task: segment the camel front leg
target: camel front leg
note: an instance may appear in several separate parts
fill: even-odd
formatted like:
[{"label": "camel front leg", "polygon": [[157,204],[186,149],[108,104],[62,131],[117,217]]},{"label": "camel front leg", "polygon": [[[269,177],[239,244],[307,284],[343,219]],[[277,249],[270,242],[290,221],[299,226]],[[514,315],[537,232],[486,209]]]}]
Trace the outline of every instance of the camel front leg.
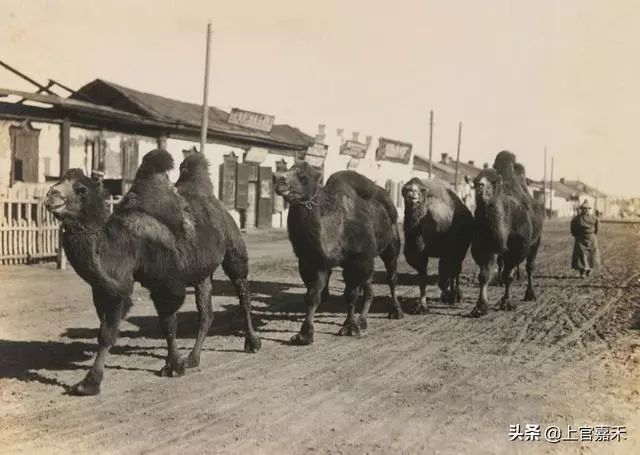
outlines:
[{"label": "camel front leg", "polygon": [[418,273],[418,277],[420,294],[419,300],[414,310],[414,314],[425,314],[429,311],[427,298],[426,293],[427,284],[428,280],[428,260],[426,257],[425,260],[424,267],[419,269]]},{"label": "camel front leg", "polygon": [[[68,391],[69,394],[83,396],[88,396],[100,394],[100,388],[104,373],[104,368],[107,356],[110,350],[116,343],[118,332],[120,322],[124,313],[124,310],[130,306],[130,302],[123,302],[122,298],[105,295],[99,290],[93,289],[93,296],[94,304],[100,320],[100,327],[97,339],[98,343],[98,351],[92,366],[82,381],[72,386]],[[128,297],[126,300],[131,301]]]},{"label": "camel front leg", "polygon": [[152,291],[151,296],[159,318],[159,324],[162,332],[167,342],[168,351],[165,365],[160,371],[160,376],[174,377],[184,375],[187,361],[179,355],[176,339],[177,329],[177,311],[181,307],[185,297],[185,287],[178,285],[171,287],[168,286],[164,288]]},{"label": "camel front leg", "polygon": [[371,284],[371,279],[362,285],[364,302],[362,311],[360,316],[358,320],[358,325],[360,329],[365,330],[368,328],[368,323],[367,319],[368,315],[373,299],[373,292]]},{"label": "camel front leg", "polygon": [[313,265],[308,265],[300,260],[299,265],[300,275],[307,289],[304,300],[305,301],[306,311],[305,319],[298,334],[294,335],[291,339],[292,344],[305,345],[313,344],[314,339],[314,318],[317,308],[321,302],[321,295],[326,285],[328,278],[328,270],[319,268]]},{"label": "camel front leg", "polygon": [[502,281],[504,285],[504,293],[498,305],[498,309],[502,310],[509,311],[515,310],[515,305],[511,299],[511,287],[513,280],[513,273],[514,265],[505,261],[502,276]]},{"label": "camel front leg", "polygon": [[493,273],[495,267],[496,255],[491,255],[486,262],[480,265],[479,279],[480,293],[476,305],[470,314],[471,317],[479,317],[487,314],[488,310],[488,285]]},{"label": "camel front leg", "polygon": [[337,334],[343,336],[353,336],[360,337],[360,328],[358,323],[355,318],[355,308],[357,300],[359,296],[359,291],[358,286],[351,284],[346,284],[344,295],[347,305],[347,315],[342,327]]}]

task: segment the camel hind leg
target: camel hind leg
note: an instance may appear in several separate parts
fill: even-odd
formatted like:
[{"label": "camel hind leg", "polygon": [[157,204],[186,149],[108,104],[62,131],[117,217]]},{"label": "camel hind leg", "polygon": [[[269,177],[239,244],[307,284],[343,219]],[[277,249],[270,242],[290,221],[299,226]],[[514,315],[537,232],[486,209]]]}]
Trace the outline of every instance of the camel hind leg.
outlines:
[{"label": "camel hind leg", "polygon": [[248,353],[255,353],[259,351],[261,347],[261,340],[257,335],[253,325],[251,310],[251,295],[249,283],[247,279],[248,273],[248,256],[243,243],[240,247],[228,250],[222,263],[222,267],[225,274],[229,279],[234,287],[244,313],[245,323],[245,340],[244,351]]},{"label": "camel hind leg", "polygon": [[535,263],[538,251],[540,244],[540,239],[531,249],[526,261],[527,283],[527,287],[525,292],[524,301],[536,301],[536,294],[533,287],[533,281],[532,277],[535,269]]},{"label": "camel hind leg", "polygon": [[387,316],[392,319],[399,319],[403,318],[404,314],[396,295],[397,275],[397,263],[400,252],[400,241],[398,237],[394,239],[380,255],[380,257],[385,265],[387,281],[390,290],[391,300],[391,307]]},{"label": "camel hind leg", "polygon": [[186,361],[185,368],[193,368],[199,366],[200,362],[200,356],[203,345],[209,330],[213,321],[212,290],[212,281],[208,278],[195,286],[196,300],[196,304],[198,312],[199,326],[195,344]]}]

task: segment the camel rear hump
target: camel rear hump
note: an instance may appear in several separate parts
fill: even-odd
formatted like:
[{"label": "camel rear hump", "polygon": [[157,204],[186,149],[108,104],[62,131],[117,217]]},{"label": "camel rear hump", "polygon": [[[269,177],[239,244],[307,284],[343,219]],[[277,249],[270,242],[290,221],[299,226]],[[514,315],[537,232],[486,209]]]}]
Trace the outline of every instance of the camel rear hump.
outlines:
[{"label": "camel rear hump", "polygon": [[339,182],[352,188],[357,195],[362,199],[369,201],[374,200],[381,204],[389,216],[392,223],[396,223],[398,219],[398,212],[387,191],[373,182],[368,178],[354,171],[347,170],[334,173],[327,181],[327,188]]}]

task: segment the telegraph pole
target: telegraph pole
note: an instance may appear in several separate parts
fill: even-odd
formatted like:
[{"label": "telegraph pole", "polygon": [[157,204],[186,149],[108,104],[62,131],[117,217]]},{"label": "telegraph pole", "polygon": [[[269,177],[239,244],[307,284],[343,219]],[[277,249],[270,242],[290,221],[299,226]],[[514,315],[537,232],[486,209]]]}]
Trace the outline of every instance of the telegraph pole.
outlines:
[{"label": "telegraph pole", "polygon": [[456,160],[455,175],[455,179],[454,190],[457,194],[458,187],[459,169],[460,156],[461,140],[462,122],[459,122],[458,136],[457,151]]},{"label": "telegraph pole", "polygon": [[547,175],[547,148],[545,144],[544,151],[544,163],[543,184],[543,203],[544,215],[546,219],[546,197]]},{"label": "telegraph pole", "polygon": [[433,119],[433,110],[431,110],[430,113],[430,123],[429,144],[429,161],[428,174],[430,180],[432,177],[432,149],[433,127],[434,124]]},{"label": "telegraph pole", "polygon": [[554,158],[552,155],[551,160],[551,170],[549,187],[550,201],[550,205],[549,209],[550,213],[550,215],[553,209],[553,187],[554,179],[553,181],[554,167]]},{"label": "telegraph pole", "polygon": [[205,64],[204,84],[203,101],[202,126],[201,131],[200,152],[204,153],[207,140],[208,122],[208,114],[209,112],[208,105],[209,66],[210,56],[211,21],[209,21],[207,25],[206,47]]}]

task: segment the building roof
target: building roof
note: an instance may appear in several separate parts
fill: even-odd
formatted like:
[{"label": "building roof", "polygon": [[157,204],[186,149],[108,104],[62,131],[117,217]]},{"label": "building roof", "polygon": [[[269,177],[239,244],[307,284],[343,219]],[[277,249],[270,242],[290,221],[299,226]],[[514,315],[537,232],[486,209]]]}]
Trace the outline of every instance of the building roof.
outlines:
[{"label": "building roof", "polygon": [[[97,79],[82,87],[69,98],[80,99],[89,99],[96,104],[139,115],[159,121],[192,127],[200,127],[202,115],[202,106],[136,90],[101,79]],[[269,132],[228,123],[229,113],[215,107],[209,107],[208,128],[210,132],[234,137],[265,141],[274,145],[299,149],[305,149],[314,143],[314,138],[289,125],[274,125]]]},{"label": "building roof", "polygon": [[563,184],[577,193],[585,193],[593,197],[599,196],[600,197],[605,196],[604,192],[599,191],[594,187],[592,187],[579,180],[569,181],[565,180]]},{"label": "building roof", "polygon": [[[414,155],[413,167],[421,171],[428,171],[429,163],[429,159],[418,155]],[[455,169],[443,164],[432,160],[432,168],[437,170],[443,173],[450,174],[455,177]]]},{"label": "building roof", "polygon": [[[483,169],[478,168],[474,165],[461,161],[459,163],[459,175],[463,176],[465,175],[469,175],[473,178],[477,177],[482,170]],[[456,164],[456,160],[451,158],[447,164],[447,165],[455,169]]]}]

